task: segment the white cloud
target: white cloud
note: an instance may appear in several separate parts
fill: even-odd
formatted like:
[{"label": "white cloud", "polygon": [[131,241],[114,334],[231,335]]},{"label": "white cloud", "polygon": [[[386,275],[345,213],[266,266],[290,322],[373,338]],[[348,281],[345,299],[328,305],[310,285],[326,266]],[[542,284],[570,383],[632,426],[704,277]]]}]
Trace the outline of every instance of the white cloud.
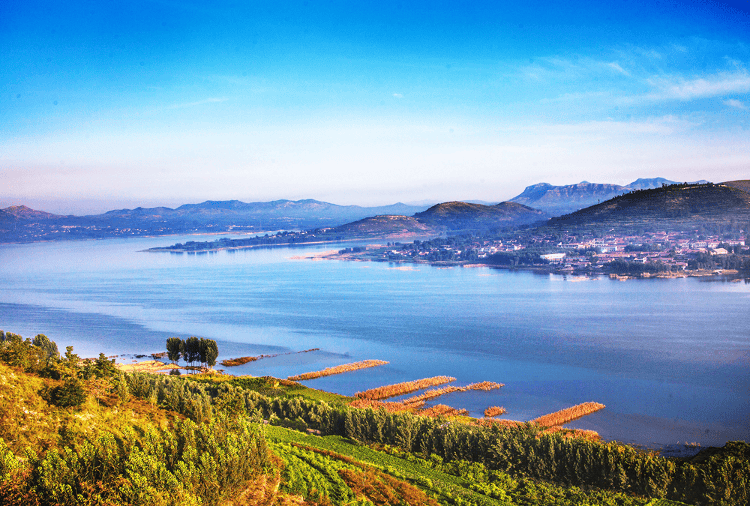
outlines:
[{"label": "white cloud", "polygon": [[400,99],[403,98],[403,94],[399,93],[393,93],[393,97]]},{"label": "white cloud", "polygon": [[748,108],[744,103],[736,99],[728,99],[723,101],[724,104],[728,106],[744,110],[747,110]]},{"label": "white cloud", "polygon": [[629,76],[629,72],[622,67],[618,62],[610,62],[588,57],[578,57],[573,59],[562,57],[544,57],[538,59],[538,63],[522,66],[521,71],[525,77],[536,81],[557,79],[570,80],[590,78],[604,74],[611,74],[613,70],[618,74]]},{"label": "white cloud", "polygon": [[722,72],[709,77],[688,80],[681,77],[668,79],[669,78],[650,79],[649,83],[660,90],[648,95],[649,98],[660,100],[668,99],[681,100],[690,100],[718,96],[733,93],[745,93],[750,91],[750,74],[745,70],[730,73]]},{"label": "white cloud", "polygon": [[611,62],[606,65],[610,68],[621,74],[628,76],[630,75],[630,73],[622,68],[617,62]]}]

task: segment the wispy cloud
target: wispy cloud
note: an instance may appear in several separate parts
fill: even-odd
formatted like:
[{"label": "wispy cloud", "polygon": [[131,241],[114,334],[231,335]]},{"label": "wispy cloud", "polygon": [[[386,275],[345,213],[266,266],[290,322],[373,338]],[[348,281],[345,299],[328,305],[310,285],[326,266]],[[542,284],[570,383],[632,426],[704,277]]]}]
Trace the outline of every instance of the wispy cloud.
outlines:
[{"label": "wispy cloud", "polygon": [[611,62],[607,64],[607,66],[615,71],[624,75],[629,76],[630,74],[629,72],[625,70],[616,62]]},{"label": "wispy cloud", "polygon": [[197,101],[185,103],[169,105],[168,109],[179,109],[186,108],[208,104],[213,103],[219,103],[224,102],[228,100],[228,98],[223,97],[221,98],[209,98]]},{"label": "wispy cloud", "polygon": [[664,78],[650,79],[649,83],[659,90],[652,93],[648,98],[662,99],[689,100],[712,97],[734,93],[746,93],[750,91],[750,73],[744,70],[729,73],[722,72],[709,77],[693,79],[685,79],[681,77],[673,78]]},{"label": "wispy cloud", "polygon": [[728,99],[723,101],[724,104],[728,106],[744,110],[747,110],[748,108],[744,103],[736,99]]},{"label": "wispy cloud", "polygon": [[398,99],[399,99],[403,98],[403,94],[399,93],[393,93],[393,95],[392,96]]}]

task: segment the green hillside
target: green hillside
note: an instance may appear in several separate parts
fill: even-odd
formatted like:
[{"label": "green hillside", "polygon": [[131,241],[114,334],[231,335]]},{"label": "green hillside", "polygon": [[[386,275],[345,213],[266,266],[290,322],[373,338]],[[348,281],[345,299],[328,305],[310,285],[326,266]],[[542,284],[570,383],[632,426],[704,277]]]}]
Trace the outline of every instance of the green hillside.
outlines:
[{"label": "green hillside", "polygon": [[434,505],[630,505],[707,504],[726,505],[747,503],[750,445],[731,442],[721,449],[708,449],[689,460],[667,459],[615,443],[604,443],[551,433],[532,423],[511,428],[415,415],[349,407],[347,397],[323,396],[296,383],[271,378],[227,377],[212,375],[171,376],[118,372],[106,357],[80,361],[71,348],[60,358],[54,345],[42,335],[32,340],[0,332],[0,505],[142,504],[147,505],[285,505],[289,504]]},{"label": "green hillside", "polygon": [[549,215],[525,205],[514,202],[503,202],[497,205],[489,206],[479,204],[460,202],[446,202],[434,206],[425,211],[414,215],[419,221],[434,227],[452,231],[479,231],[496,229],[504,227],[523,225],[546,220]]},{"label": "green hillside", "polygon": [[395,215],[381,215],[363,219],[358,221],[336,227],[330,231],[337,235],[341,235],[347,238],[372,237],[406,237],[436,235],[437,231],[433,228],[413,217]]},{"label": "green hillside", "polygon": [[676,184],[659,188],[634,191],[573,213],[550,220],[550,225],[605,225],[622,226],[649,225],[658,222],[662,225],[698,225],[708,223],[728,223],[733,220],[750,220],[750,194],[732,186],[708,183],[695,185],[687,184]]}]

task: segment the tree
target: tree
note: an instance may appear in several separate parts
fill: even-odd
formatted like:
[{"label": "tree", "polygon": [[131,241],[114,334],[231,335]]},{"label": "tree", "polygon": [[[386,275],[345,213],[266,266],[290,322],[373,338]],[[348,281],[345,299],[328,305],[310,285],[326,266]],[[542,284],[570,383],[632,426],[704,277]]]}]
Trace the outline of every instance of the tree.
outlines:
[{"label": "tree", "polygon": [[59,353],[58,348],[55,342],[51,341],[46,335],[42,334],[37,334],[32,341],[32,345],[39,347],[44,352],[43,356],[48,363],[50,360],[59,358]]},{"label": "tree", "polygon": [[213,340],[201,338],[199,342],[199,351],[200,359],[201,363],[209,367],[213,367],[216,363],[216,360],[218,356],[218,348],[217,343]]},{"label": "tree", "polygon": [[62,384],[53,388],[49,392],[49,401],[53,404],[60,407],[73,407],[80,406],[86,400],[86,394],[80,380],[74,377],[69,377],[64,380]]},{"label": "tree", "polygon": [[171,337],[166,340],[167,354],[169,359],[173,364],[177,363],[184,352],[184,344],[183,340],[177,337]]},{"label": "tree", "polygon": [[187,362],[191,365],[195,362],[200,359],[200,340],[196,337],[192,336],[186,340],[184,344],[183,356]]},{"label": "tree", "polygon": [[94,361],[88,362],[85,368],[84,376],[89,377],[108,378],[117,374],[117,369],[114,364],[114,359],[109,359],[102,353],[100,353],[98,358]]}]

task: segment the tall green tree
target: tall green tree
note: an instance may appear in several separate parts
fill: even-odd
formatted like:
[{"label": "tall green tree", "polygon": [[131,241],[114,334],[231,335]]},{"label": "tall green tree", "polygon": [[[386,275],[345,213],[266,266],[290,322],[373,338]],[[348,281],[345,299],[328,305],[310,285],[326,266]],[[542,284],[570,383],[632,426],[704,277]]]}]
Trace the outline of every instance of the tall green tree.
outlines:
[{"label": "tall green tree", "polygon": [[199,342],[199,349],[200,359],[201,363],[208,367],[212,367],[216,364],[216,360],[218,356],[218,347],[217,343],[213,340],[201,338]]},{"label": "tall green tree", "polygon": [[58,359],[60,354],[57,346],[55,342],[50,340],[46,335],[42,334],[38,334],[33,338],[32,343],[35,346],[39,347],[44,352],[44,356],[47,362],[51,360]]},{"label": "tall green tree", "polygon": [[196,337],[192,336],[186,340],[184,346],[183,356],[188,363],[192,366],[194,363],[200,359],[200,340]]},{"label": "tall green tree", "polygon": [[183,340],[177,337],[171,337],[166,340],[167,353],[169,360],[174,364],[179,363],[180,358],[183,354],[184,350],[184,344]]}]

